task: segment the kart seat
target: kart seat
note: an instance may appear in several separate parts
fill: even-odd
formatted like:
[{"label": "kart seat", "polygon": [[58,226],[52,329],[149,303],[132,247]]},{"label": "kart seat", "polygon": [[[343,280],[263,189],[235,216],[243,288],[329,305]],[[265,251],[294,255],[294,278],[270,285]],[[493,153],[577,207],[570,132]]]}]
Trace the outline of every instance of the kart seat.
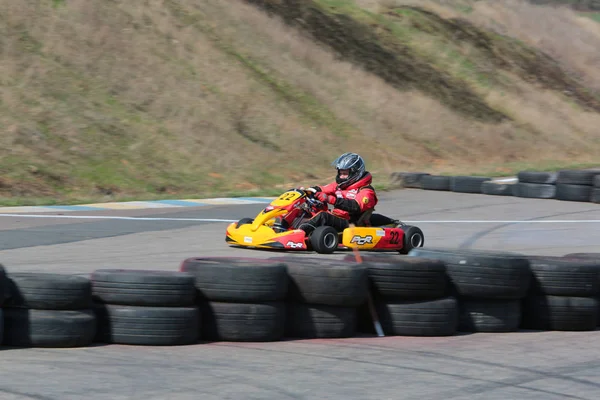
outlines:
[{"label": "kart seat", "polygon": [[374,211],[374,209],[369,209],[361,214],[361,215],[358,219],[355,224],[357,226],[363,226],[363,227],[367,226],[371,226],[370,219]]}]

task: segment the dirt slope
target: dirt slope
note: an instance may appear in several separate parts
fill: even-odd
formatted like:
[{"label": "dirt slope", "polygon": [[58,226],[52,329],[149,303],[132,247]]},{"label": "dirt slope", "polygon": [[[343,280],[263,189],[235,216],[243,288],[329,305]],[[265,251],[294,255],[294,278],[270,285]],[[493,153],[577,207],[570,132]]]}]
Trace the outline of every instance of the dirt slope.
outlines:
[{"label": "dirt slope", "polygon": [[[0,100],[0,199],[1,203],[101,200],[185,196],[208,196],[322,181],[331,177],[330,161],[342,151],[358,151],[365,156],[378,183],[385,183],[390,172],[401,170],[423,170],[453,173],[506,173],[527,166],[543,168],[597,161],[600,145],[596,59],[587,54],[600,44],[600,35],[593,20],[571,12],[509,1],[499,20],[492,24],[489,13],[497,3],[481,1],[476,6],[423,1],[418,9],[404,1],[348,0],[228,0],[52,1],[46,0],[0,1],[0,38],[2,93]],[[532,29],[514,30],[516,7],[534,7],[528,11],[550,19],[560,14],[581,51],[570,46],[568,58],[560,45],[548,50],[552,32],[545,43],[537,43]]]}]

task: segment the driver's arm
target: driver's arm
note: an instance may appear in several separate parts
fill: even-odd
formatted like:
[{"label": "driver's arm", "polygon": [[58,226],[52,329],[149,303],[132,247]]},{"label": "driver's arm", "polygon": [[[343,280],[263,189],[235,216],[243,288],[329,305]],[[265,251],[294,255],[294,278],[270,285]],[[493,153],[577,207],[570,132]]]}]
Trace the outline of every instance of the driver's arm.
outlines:
[{"label": "driver's arm", "polygon": [[361,212],[361,208],[359,203],[355,200],[353,199],[349,199],[337,198],[334,207],[348,212],[351,214],[355,214]]},{"label": "driver's arm", "polygon": [[335,207],[339,208],[348,212],[355,215],[361,214],[369,209],[374,208],[377,202],[374,192],[370,190],[366,189],[359,191],[354,199],[344,199],[338,198],[336,201]]}]

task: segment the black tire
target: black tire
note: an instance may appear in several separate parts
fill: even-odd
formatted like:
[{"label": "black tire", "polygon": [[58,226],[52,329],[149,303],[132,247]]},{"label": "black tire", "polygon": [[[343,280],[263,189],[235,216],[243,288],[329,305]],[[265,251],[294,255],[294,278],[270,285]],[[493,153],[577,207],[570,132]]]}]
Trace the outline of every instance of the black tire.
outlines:
[{"label": "black tire", "polygon": [[201,315],[198,307],[146,307],[104,304],[96,304],[95,309],[98,320],[98,329],[96,337],[97,342],[106,343],[159,346],[164,345],[185,345],[197,343],[200,335],[200,327]]},{"label": "black tire", "polygon": [[254,220],[253,218],[243,218],[239,220],[236,225],[236,228],[238,228],[243,225],[248,224],[252,224]]},{"label": "black tire", "polygon": [[459,302],[459,320],[458,331],[463,332],[511,332],[518,331],[521,321],[521,300],[470,300],[464,299]]},{"label": "black tire", "polygon": [[4,343],[3,342],[4,332],[4,311],[1,307],[0,310],[0,344]]},{"label": "black tire", "polygon": [[517,300],[525,297],[529,290],[532,277],[528,258],[518,254],[472,250],[450,249],[439,249],[429,248],[427,249],[414,249],[408,254],[410,256],[440,260],[446,264],[446,272],[450,279],[453,293],[464,298]]},{"label": "black tire", "polygon": [[403,232],[404,230],[403,241],[403,245],[399,252],[401,254],[408,254],[412,249],[416,248],[423,247],[425,240],[424,235],[421,229],[414,226],[407,225],[402,227]]},{"label": "black tire", "polygon": [[93,309],[81,310],[46,310],[10,308],[4,310],[4,332],[3,345],[26,347],[84,347],[93,343],[98,324]]},{"label": "black tire", "polygon": [[570,185],[576,185],[593,186],[594,184],[595,177],[600,174],[600,169],[585,169],[581,170],[562,170],[558,172],[557,182],[556,180],[557,185],[565,184]]},{"label": "black tire", "polygon": [[28,308],[42,310],[78,310],[89,309],[92,305],[92,297],[91,282],[89,278],[80,276],[63,274],[31,272],[21,272],[19,273],[9,273],[7,277],[9,290],[9,297],[4,305],[5,307],[20,308]]},{"label": "black tire", "polygon": [[556,199],[566,201],[590,202],[591,200],[593,187],[589,186],[580,185],[562,184],[556,184]]},{"label": "black tire", "polygon": [[600,203],[600,188],[594,188],[591,193],[590,200],[590,202],[595,203]]},{"label": "black tire", "polygon": [[557,179],[558,173],[554,172],[549,172],[527,171],[520,171],[517,175],[518,181],[523,183],[546,184],[555,184]]},{"label": "black tire", "polygon": [[285,263],[287,267],[288,275],[290,279],[287,300],[294,302],[317,305],[340,306],[354,307],[364,303],[367,297],[369,281],[367,267],[361,264],[350,264],[340,260],[327,260],[319,258],[281,257],[275,259]]},{"label": "black tire", "polygon": [[286,305],[287,310],[285,336],[291,338],[301,338],[305,339],[320,338],[345,338],[352,337],[356,334],[357,320],[357,308],[353,307],[328,306],[324,305],[315,305],[291,302]]},{"label": "black tire", "polygon": [[531,288],[531,293],[538,294],[561,296],[588,297],[600,294],[600,259],[596,261],[591,259],[584,260],[561,257],[547,257],[529,256],[530,267],[533,277]]},{"label": "black tire", "polygon": [[481,187],[483,182],[491,181],[491,178],[487,177],[469,176],[452,176],[450,179],[450,190],[454,192],[467,193],[482,193]]},{"label": "black tire", "polygon": [[429,173],[419,172],[400,172],[391,174],[391,180],[392,184],[397,184],[401,187],[408,188],[421,188],[421,181],[422,177],[430,175]]},{"label": "black tire", "polygon": [[0,307],[2,306],[9,297],[10,295],[10,287],[6,271],[3,265],[1,263],[0,266]]},{"label": "black tire", "polygon": [[421,177],[421,188],[424,190],[433,190],[450,191],[450,176],[427,175]]},{"label": "black tire", "polygon": [[[406,259],[407,258],[401,255],[396,252],[374,252],[362,254],[362,252],[360,256],[362,261],[367,263],[374,262],[395,262],[398,260]],[[348,262],[357,262],[356,255],[352,254],[346,254],[342,259],[343,261]]]},{"label": "black tire", "polygon": [[513,195],[517,197],[526,198],[550,199],[554,199],[556,195],[556,185],[546,184],[524,183],[519,182],[513,185]]},{"label": "black tire", "polygon": [[198,295],[200,299],[212,301],[237,302],[259,302],[276,301],[284,299],[287,293],[289,280],[287,273],[287,268],[285,264],[277,261],[260,259],[248,259],[232,257],[201,257],[185,259],[181,265],[180,270],[184,272],[191,272],[195,277],[195,285],[198,290]]},{"label": "black tire", "polygon": [[549,296],[540,295],[536,296],[531,295],[524,299],[523,304],[523,317],[522,328],[528,329],[539,330],[574,331],[588,331],[595,330],[598,325],[598,312],[599,302],[597,298],[583,297]]},{"label": "black tire", "polygon": [[330,254],[334,252],[337,248],[339,243],[339,235],[336,229],[330,226],[319,226],[311,233],[310,238],[310,242],[314,251],[320,254]]},{"label": "black tire", "polygon": [[492,181],[487,181],[482,183],[481,188],[481,192],[488,195],[509,196],[513,196],[513,188],[514,184],[499,183]]},{"label": "black tire", "polygon": [[449,336],[456,333],[458,325],[458,302],[453,296],[440,299],[425,301],[414,301],[416,300],[376,302],[376,307],[383,331],[387,335],[416,336]]},{"label": "black tire", "polygon": [[201,338],[210,341],[227,341],[238,342],[251,341],[258,342],[277,341],[283,338],[285,330],[286,307],[284,302],[273,302],[256,304],[238,303],[207,302],[202,304],[202,311],[203,321]]},{"label": "black tire", "polygon": [[375,294],[386,300],[399,299],[409,299],[413,300],[442,298],[447,294],[448,284],[445,264],[439,260],[404,257],[400,259],[385,261],[364,261],[368,269],[369,280],[371,281]]},{"label": "black tire", "polygon": [[125,305],[140,306],[169,306],[182,307],[194,305],[196,297],[195,279],[193,274],[184,272],[167,271],[124,270],[106,269],[95,271],[92,275],[92,294],[96,302]]},{"label": "black tire", "polygon": [[564,258],[568,258],[583,259],[595,260],[600,261],[600,252],[579,252],[577,253],[572,253],[566,254],[562,257]]}]

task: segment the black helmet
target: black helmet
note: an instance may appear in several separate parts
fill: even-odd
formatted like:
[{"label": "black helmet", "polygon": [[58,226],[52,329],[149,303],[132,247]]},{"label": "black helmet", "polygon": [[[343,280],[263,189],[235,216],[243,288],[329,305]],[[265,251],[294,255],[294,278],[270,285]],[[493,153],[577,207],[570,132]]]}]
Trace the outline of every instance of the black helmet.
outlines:
[{"label": "black helmet", "polygon": [[[361,156],[355,153],[348,152],[339,156],[332,164],[338,171],[336,178],[336,183],[343,189],[356,182],[361,178],[362,178],[365,172],[365,163]],[[339,170],[349,170],[348,178],[340,179]]]}]

